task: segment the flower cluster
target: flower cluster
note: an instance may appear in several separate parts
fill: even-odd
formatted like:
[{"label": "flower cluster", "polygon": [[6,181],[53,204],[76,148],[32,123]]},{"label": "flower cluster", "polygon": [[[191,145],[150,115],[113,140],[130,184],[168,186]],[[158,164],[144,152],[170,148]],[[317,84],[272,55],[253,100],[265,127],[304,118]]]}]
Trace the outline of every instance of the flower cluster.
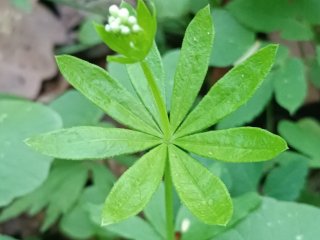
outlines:
[{"label": "flower cluster", "polygon": [[141,29],[139,25],[137,24],[137,20],[135,16],[130,15],[128,9],[124,8],[119,8],[115,5],[111,5],[109,9],[110,16],[108,19],[108,24],[105,25],[105,30],[108,32],[120,33],[126,35],[131,33],[131,32],[135,33],[140,31]]}]

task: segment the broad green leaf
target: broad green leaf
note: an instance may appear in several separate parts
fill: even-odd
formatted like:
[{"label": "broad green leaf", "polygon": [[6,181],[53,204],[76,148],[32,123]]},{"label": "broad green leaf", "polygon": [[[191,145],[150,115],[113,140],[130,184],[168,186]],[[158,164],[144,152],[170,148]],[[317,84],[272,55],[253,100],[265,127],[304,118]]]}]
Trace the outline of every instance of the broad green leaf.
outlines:
[{"label": "broad green leaf", "polygon": [[137,94],[133,87],[129,76],[125,65],[115,62],[109,62],[107,65],[107,69],[111,77],[117,80],[126,90],[130,92],[133,96],[138,98]]},{"label": "broad green leaf", "polygon": [[215,237],[214,240],[271,240],[269,239],[278,240],[318,240],[320,234],[320,230],[318,226],[320,221],[320,210],[317,208],[303,204],[276,201],[270,198],[264,198],[260,208],[255,211],[233,228],[220,235]]},{"label": "broad green leaf", "polygon": [[157,10],[157,16],[158,20],[160,23],[164,23],[172,20],[175,19],[183,17],[188,14],[189,10],[190,10],[190,6],[193,1],[191,0],[178,0],[171,2],[173,1],[167,0],[155,0],[154,3]]},{"label": "broad green leaf", "polygon": [[300,193],[304,186],[308,172],[308,162],[304,156],[295,153],[289,152],[285,152],[277,158],[279,165],[274,168],[269,174],[266,179],[264,187],[264,193],[269,196],[276,198],[280,200],[291,201],[295,200],[299,197]]},{"label": "broad green leaf", "polygon": [[277,45],[270,45],[260,50],[255,54],[231,70],[211,88],[209,92],[189,115],[178,130],[177,135],[181,136],[196,132],[207,128],[213,125],[223,118],[236,110],[247,102],[259,87],[271,69],[277,49]]},{"label": "broad green leaf", "polygon": [[[64,214],[60,222],[59,226],[61,231],[68,236],[72,237],[74,239],[86,239],[91,238],[100,234],[103,231],[104,235],[108,233],[101,228],[99,223],[92,221],[89,210],[88,209],[88,205],[97,204],[101,204],[105,201],[105,197],[112,187],[115,181],[114,177],[110,171],[102,164],[104,163],[91,162],[89,167],[92,175],[91,180],[92,181],[91,185],[86,187],[83,192],[81,196],[77,198],[77,203],[71,210]],[[112,239],[109,235],[106,239]]]},{"label": "broad green leaf", "polygon": [[23,140],[32,135],[54,130],[62,127],[62,121],[58,114],[49,108],[42,105],[25,101],[11,100],[0,100],[0,155],[0,178],[2,182],[0,185],[0,206],[4,206],[11,202],[14,198],[27,194],[35,189],[46,179],[52,160],[52,158],[38,154],[33,151],[24,144]]},{"label": "broad green leaf", "polygon": [[[127,65],[127,70],[135,90],[138,93],[139,97],[145,106],[151,113],[158,123],[160,123],[160,118],[158,109],[157,109],[155,101],[146,76],[142,67],[141,63],[136,63]],[[154,79],[164,101],[165,96],[164,87],[164,73],[161,59],[160,54],[155,43],[146,58],[145,63],[148,67],[150,69],[150,73],[153,78]]]},{"label": "broad green leaf", "polygon": [[95,18],[91,17],[84,20],[81,25],[78,34],[78,39],[80,43],[85,45],[90,46],[96,45],[102,43],[102,42],[94,28],[94,21],[102,22],[103,19],[96,16]]},{"label": "broad green leaf", "polygon": [[229,189],[230,194],[234,197],[243,195],[244,194],[250,192],[258,192],[259,190],[259,186],[262,176],[263,176],[264,164],[260,162],[256,163],[222,163],[228,172],[230,177],[230,181],[231,183]]},{"label": "broad green leaf", "polygon": [[82,95],[78,91],[70,90],[50,103],[50,107],[54,109],[58,113],[59,113],[63,121],[63,127],[70,127],[86,125],[96,125],[101,119],[103,115],[103,111],[89,101]]},{"label": "broad green leaf", "polygon": [[211,173],[204,167],[194,159],[184,152],[171,144],[169,150],[170,169],[171,169],[173,182],[179,196],[184,205],[198,218],[206,224],[217,225],[226,225],[230,219],[233,211],[232,202],[230,197],[228,191],[222,181]]},{"label": "broad green leaf", "polygon": [[319,123],[312,119],[305,118],[301,120],[296,123],[289,121],[284,120],[279,123],[278,129],[280,133],[287,141],[290,145],[299,151],[314,159],[320,159],[320,127]]},{"label": "broad green leaf", "polygon": [[26,140],[27,144],[40,153],[57,158],[74,160],[93,159],[102,159],[122,154],[132,153],[145,150],[160,143],[160,139],[150,135],[126,129],[93,127],[87,126],[89,127],[77,127],[59,130],[35,136]]},{"label": "broad green leaf", "polygon": [[210,9],[208,5],[207,7],[198,12],[194,19],[190,23],[186,31],[182,45],[179,60],[174,79],[174,84],[171,105],[170,119],[173,131],[178,127],[190,109],[200,89],[207,72],[208,64],[213,41],[214,33],[210,15]]},{"label": "broad green leaf", "polygon": [[275,31],[280,29],[282,25],[286,23],[291,16],[292,9],[289,8],[287,3],[284,1],[273,0],[269,1],[259,0],[236,0],[238,1],[233,1],[228,4],[227,9],[241,22],[245,25],[248,26],[256,31],[269,32]]},{"label": "broad green leaf", "polygon": [[0,221],[2,222],[15,217],[25,212],[32,216],[38,213],[46,207],[46,213],[44,221],[41,228],[42,231],[46,230],[53,224],[54,224],[61,214],[67,213],[77,201],[86,182],[87,178],[87,169],[85,165],[67,161],[58,160],[54,164],[48,177],[42,185],[34,191],[17,200],[0,214]]},{"label": "broad green leaf", "polygon": [[86,210],[82,205],[76,205],[67,215],[63,217],[60,223],[60,228],[62,232],[66,235],[71,237],[74,239],[85,239],[92,238],[94,235],[96,231],[97,226],[92,222],[87,211]]},{"label": "broad green leaf", "polygon": [[126,238],[124,239],[141,240],[163,240],[163,238],[145,221],[139,217],[134,216],[120,223],[108,226],[107,229],[113,233],[117,234],[117,235]]},{"label": "broad green leaf", "polygon": [[257,90],[244,106],[243,105],[235,111],[218,122],[217,127],[219,129],[224,129],[234,127],[238,127],[242,125],[246,124],[252,121],[262,113],[266,106],[272,98],[273,89],[273,85],[272,78],[273,72],[270,73]]},{"label": "broad green leaf", "polygon": [[273,0],[266,1],[262,0],[236,0],[238,1],[233,1],[228,4],[227,9],[242,23],[246,26],[251,28],[257,32],[268,32],[280,31],[282,37],[291,40],[311,40],[313,36],[312,30],[310,25],[320,21],[317,12],[319,12],[319,4],[314,1],[303,0],[294,2]]},{"label": "broad green leaf", "polygon": [[280,137],[260,128],[246,127],[239,128],[236,128],[224,130],[212,131],[196,134],[176,139],[174,143],[188,151],[195,153],[201,156],[215,159],[228,162],[255,162],[268,160],[273,158],[287,148],[286,142]]},{"label": "broad green leaf", "polygon": [[165,239],[167,232],[166,228],[165,203],[165,189],[163,184],[160,184],[160,185],[158,189],[153,196],[148,204],[144,210],[144,215],[148,221],[162,238]]},{"label": "broad green leaf", "polygon": [[293,58],[287,62],[283,68],[279,69],[280,73],[277,78],[274,82],[276,99],[279,104],[286,109],[292,114],[302,105],[307,94],[307,83],[305,79],[304,65],[301,59]]},{"label": "broad green leaf", "polygon": [[167,52],[164,54],[162,59],[163,63],[163,67],[165,72],[165,84],[166,100],[167,110],[170,111],[172,94],[173,90],[174,80],[174,76],[176,68],[178,63],[180,52],[179,48],[175,50],[172,50]]},{"label": "broad green leaf", "polygon": [[233,64],[254,44],[255,38],[255,34],[251,31],[242,25],[227,11],[223,9],[214,9],[212,13],[212,17],[214,21],[215,25],[215,29],[216,35],[212,50],[210,61],[210,65],[220,67],[229,66]]},{"label": "broad green leaf", "polygon": [[104,205],[102,217],[102,225],[108,225],[119,222],[137,214],[144,208],[151,198],[153,194],[158,188],[162,178],[167,154],[167,150],[165,145],[161,145],[147,153],[122,175],[120,179],[116,183],[107,198]]},{"label": "broad green leaf", "polygon": [[116,81],[110,77],[110,75],[104,70],[99,67],[77,58],[67,55],[57,56],[57,62],[61,72],[68,81],[90,100],[103,109],[109,115],[121,123],[144,132],[159,135],[156,125],[143,105]]},{"label": "broad green leaf", "polygon": [[[215,236],[224,232],[232,228],[239,222],[245,218],[251,212],[258,208],[261,202],[261,198],[255,193],[249,193],[233,199],[234,213],[230,221],[227,226],[217,226],[207,225],[201,222],[195,217],[183,206],[180,209],[177,217],[176,226],[176,230],[182,232],[182,240],[204,240],[211,239]],[[189,228],[183,230],[183,228],[186,223],[189,223]]]}]

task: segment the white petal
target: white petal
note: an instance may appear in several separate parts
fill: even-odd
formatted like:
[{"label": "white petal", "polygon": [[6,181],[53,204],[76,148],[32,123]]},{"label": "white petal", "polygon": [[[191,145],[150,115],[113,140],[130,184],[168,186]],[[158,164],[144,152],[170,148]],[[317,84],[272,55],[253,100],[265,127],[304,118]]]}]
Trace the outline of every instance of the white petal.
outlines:
[{"label": "white petal", "polygon": [[132,25],[136,24],[137,22],[137,20],[135,16],[129,16],[128,19],[128,23]]},{"label": "white petal", "polygon": [[139,25],[138,24],[134,24],[132,27],[132,31],[135,32],[139,32],[141,29]]},{"label": "white petal", "polygon": [[117,5],[112,5],[109,7],[109,11],[112,16],[117,17],[119,14],[119,9]]},{"label": "white petal", "polygon": [[119,18],[120,18],[124,21],[126,22],[128,20],[129,14],[129,13],[128,9],[124,8],[123,8],[119,10]]},{"label": "white petal", "polygon": [[126,35],[130,33],[130,29],[126,26],[122,25],[121,27],[120,25],[120,30],[122,34]]},{"label": "white petal", "polygon": [[111,26],[108,24],[105,25],[105,30],[108,32],[112,31],[111,30]]}]

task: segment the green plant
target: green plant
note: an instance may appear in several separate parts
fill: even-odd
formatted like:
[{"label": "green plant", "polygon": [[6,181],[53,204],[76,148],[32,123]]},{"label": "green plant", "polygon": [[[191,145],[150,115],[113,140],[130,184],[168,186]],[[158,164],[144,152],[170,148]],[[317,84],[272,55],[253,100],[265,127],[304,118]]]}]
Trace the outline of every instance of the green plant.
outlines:
[{"label": "green plant", "polygon": [[[163,66],[157,47],[153,42],[156,28],[155,14],[140,0],[137,7],[137,12],[127,4],[122,5],[125,13],[121,16],[127,21],[129,13],[136,16],[140,31],[131,32],[122,28],[120,23],[113,30],[102,25],[96,25],[97,31],[109,47],[122,55],[108,57],[109,61],[114,61],[126,64],[134,88],[128,89],[110,76],[105,70],[77,58],[65,55],[57,56],[57,62],[62,73],[71,84],[114,119],[135,130],[86,126],[69,128],[34,136],[26,140],[27,145],[46,155],[70,160],[99,159],[118,155],[142,151],[152,148],[121,176],[109,194],[104,205],[101,224],[106,225],[119,222],[141,212],[158,188],[164,174],[167,227],[167,240],[173,239],[173,207],[172,203],[173,183],[182,202],[198,219],[207,224],[226,225],[232,216],[232,202],[228,192],[222,181],[186,153],[191,152],[201,156],[228,162],[255,162],[271,159],[287,148],[285,141],[280,137],[259,128],[245,127],[215,131],[206,130],[247,102],[261,84],[272,66],[277,49],[277,45],[270,45],[260,50],[227,73],[219,82],[214,85],[203,99],[193,109],[192,107],[206,75],[214,35],[209,6],[199,11],[186,30],[174,79],[172,94],[165,91]],[[170,119],[167,113],[170,107]]]}]

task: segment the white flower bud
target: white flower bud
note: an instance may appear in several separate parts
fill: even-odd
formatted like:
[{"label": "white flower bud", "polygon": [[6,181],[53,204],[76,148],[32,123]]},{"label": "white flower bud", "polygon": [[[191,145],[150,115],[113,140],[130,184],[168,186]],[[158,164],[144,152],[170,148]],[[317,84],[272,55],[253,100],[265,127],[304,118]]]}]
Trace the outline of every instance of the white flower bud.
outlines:
[{"label": "white flower bud", "polygon": [[120,19],[124,21],[125,22],[127,22],[129,16],[129,12],[128,9],[124,8],[123,8],[119,10],[118,14]]},{"label": "white flower bud", "polygon": [[137,22],[137,20],[135,16],[129,16],[128,19],[128,23],[132,25],[136,24]]},{"label": "white flower bud", "polygon": [[106,32],[110,32],[111,30],[111,26],[108,24],[106,24],[105,27]]},{"label": "white flower bud", "polygon": [[119,14],[119,9],[117,5],[112,5],[109,7],[109,11],[112,16],[117,17]]},{"label": "white flower bud", "polygon": [[135,32],[135,33],[140,31],[141,29],[139,25],[138,24],[134,24],[132,27],[132,31]]},{"label": "white flower bud", "polygon": [[108,19],[109,24],[110,23],[116,20],[117,18],[113,16],[110,16]]},{"label": "white flower bud", "polygon": [[190,227],[191,223],[191,221],[187,218],[183,219],[183,220],[181,224],[181,232],[183,233],[187,232]]},{"label": "white flower bud", "polygon": [[116,20],[112,22],[109,24],[112,31],[114,32],[118,32],[120,29],[120,22]]},{"label": "white flower bud", "polygon": [[126,35],[130,33],[130,30],[127,26],[121,25],[120,28],[121,33],[125,35]]}]

